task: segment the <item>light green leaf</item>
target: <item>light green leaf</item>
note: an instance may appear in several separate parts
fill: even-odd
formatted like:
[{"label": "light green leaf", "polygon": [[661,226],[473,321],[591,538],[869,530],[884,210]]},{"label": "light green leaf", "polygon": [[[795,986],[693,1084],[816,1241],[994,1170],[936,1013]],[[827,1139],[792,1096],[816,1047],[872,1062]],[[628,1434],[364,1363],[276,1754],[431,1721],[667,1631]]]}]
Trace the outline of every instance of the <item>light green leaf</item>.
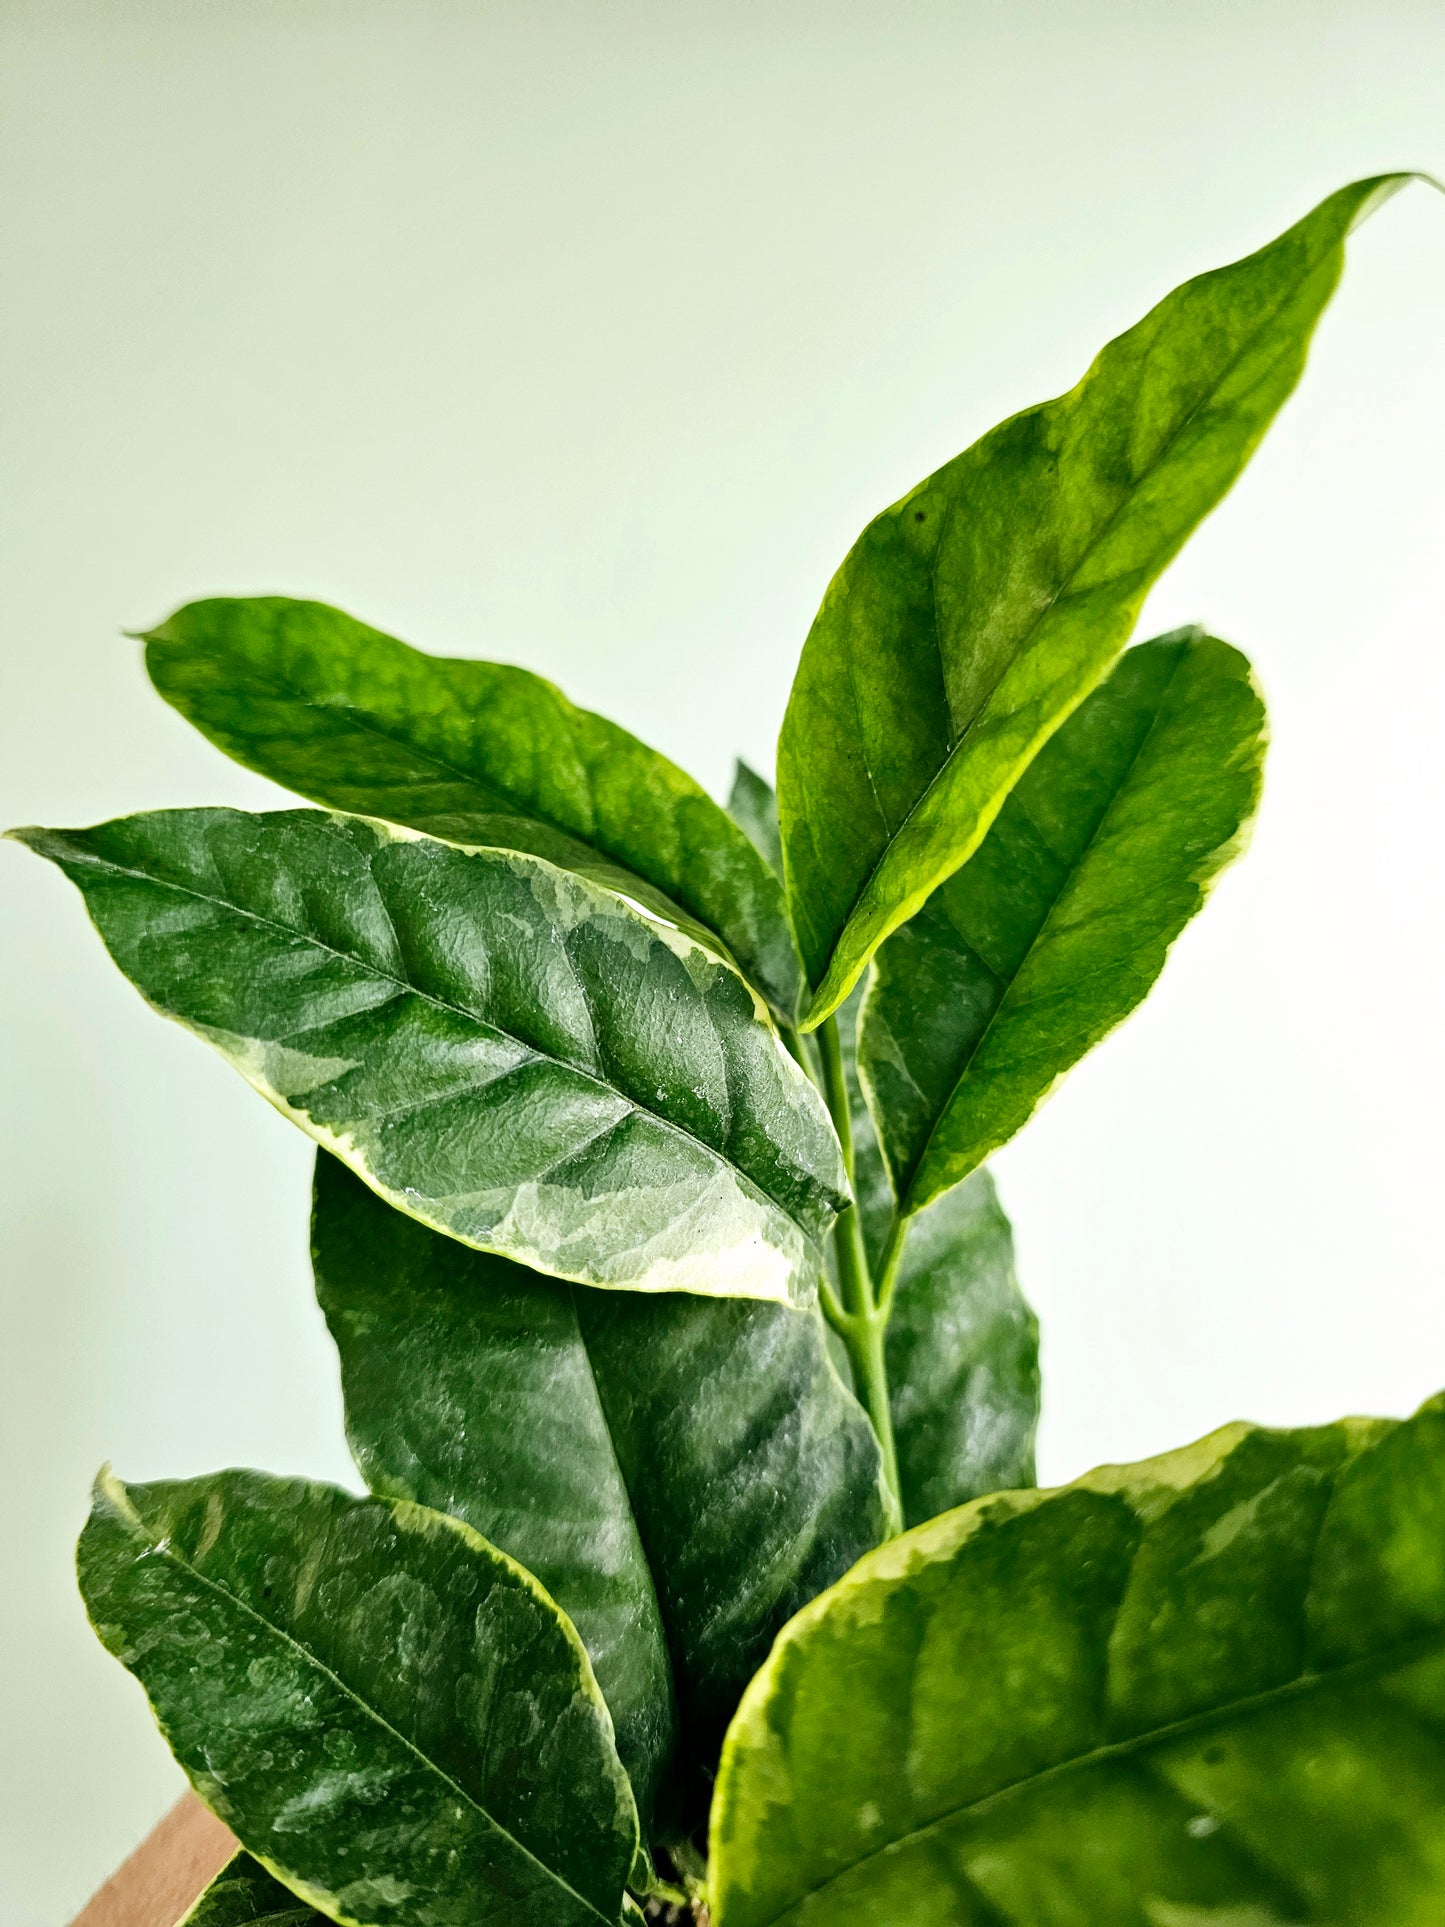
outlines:
[{"label": "light green leaf", "polygon": [[833,580],[807,641],[779,741],[778,786],[789,901],[813,997],[803,1023],[813,1027],[840,1004],[877,947],[974,853],[1006,795],[1043,743],[1105,673],[1130,634],[1149,585],[1238,475],[1300,374],[1312,330],[1338,279],[1349,230],[1408,176],[1363,180],[1336,193],[1272,244],[1243,261],[1185,284],[1104,350],[1073,392],[1010,418],[871,523]]},{"label": "light green leaf", "polygon": [[81,1589],[100,1639],[142,1682],[169,1745],[198,1793],[270,1872],[330,1917],[368,1927],[615,1927],[638,1843],[636,1810],[592,1668],[571,1624],[531,1576],[462,1523],[421,1507],[353,1497],[328,1486],[239,1471],[131,1489],[102,1473],[77,1554]]},{"label": "light green leaf", "polygon": [[159,694],[233,759],[328,807],[403,824],[449,840],[529,852],[627,893],[678,921],[682,912],[721,939],[753,982],[788,1021],[795,1015],[801,976],[779,881],[720,807],[675,765],[618,726],[570,703],[553,684],[523,669],[495,663],[429,656],[324,604],[278,597],[203,600],[180,609],[145,638],[147,667]]},{"label": "light green leaf", "polygon": [[260,1863],[243,1850],[229,1860],[180,1922],[178,1927],[326,1927],[326,1918],[275,1879]]},{"label": "light green leaf", "polygon": [[1017,1285],[1011,1229],[988,1172],[981,1170],[915,1217],[908,1226],[884,1345],[905,1522],[915,1525],[984,1493],[1034,1484],[1034,1436],[1039,1410],[1038,1326]]},{"label": "light green leaf", "polygon": [[363,1474],[374,1490],[432,1505],[464,1519],[531,1569],[577,1624],[610,1707],[646,1823],[660,1784],[664,1831],[690,1796],[674,1769],[680,1707],[684,1758],[712,1772],[725,1723],[781,1624],[882,1538],[884,1511],[879,1452],[868,1421],[827,1363],[818,1315],[757,1303],[595,1292],[558,1283],[438,1237],[379,1202],[332,1158],[318,1158],[312,1244],[319,1296],[340,1352],[350,1440]]},{"label": "light green leaf", "polygon": [[860,1070],[905,1211],[916,1211],[965,1177],[1015,1133],[1066,1071],[1141,1002],[1162,969],[1170,945],[1203,903],[1216,876],[1239,851],[1258,802],[1266,734],[1264,708],[1245,658],[1227,645],[1190,630],[1127,651],[1111,674],[1046,745],[1010,795],[979,851],[880,952],[860,1020]]},{"label": "light green leaf", "polygon": [[971,1927],[1178,1927],[1206,1920],[1397,1927],[1445,1918],[1445,1398],[1405,1422],[1355,1420],[1289,1433],[1236,1425],[1159,1460],[1102,1469],[1061,1490],[983,1498],[882,1547],[790,1623],[745,1697],[726,1742],[712,1824],[715,1927],[894,1927],[903,1920]]},{"label": "light green leaf", "polygon": [[604,1286],[807,1301],[821,1265],[820,1244],[847,1185],[824,1107],[736,971],[668,925],[641,915],[586,880],[522,853],[459,848],[382,824],[302,810],[257,816],[222,810],[155,812],[76,832],[16,832],[77,883],[113,957],[152,1004],[210,1041],[262,1094],[399,1208],[469,1245],[498,1251],[551,1274]]}]

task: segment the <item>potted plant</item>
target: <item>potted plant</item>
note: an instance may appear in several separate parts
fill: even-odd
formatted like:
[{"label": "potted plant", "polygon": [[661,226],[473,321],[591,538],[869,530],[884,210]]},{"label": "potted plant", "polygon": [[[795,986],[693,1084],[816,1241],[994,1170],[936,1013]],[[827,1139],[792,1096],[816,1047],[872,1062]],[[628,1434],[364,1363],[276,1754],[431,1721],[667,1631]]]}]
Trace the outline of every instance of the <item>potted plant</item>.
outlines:
[{"label": "potted plant", "polygon": [[311,1239],[318,1293],[340,1355],[350,1442],[371,1496],[248,1470],[138,1487],[102,1472],[79,1550],[80,1586],[100,1638],[137,1677],[193,1789],[241,1845],[187,1917],[199,1927],[338,1921],[357,1927],[585,1927],[709,1918],[715,1927],[1122,1922],[1163,1927],[1427,1921],[1445,1906],[1445,1409],[1282,1432],[1237,1424],[1162,1458],[1033,1489],[1038,1344],[986,1163],[1075,1062],[1137,1006],[1248,829],[1259,798],[1266,708],[1245,657],[1197,628],[1127,647],[1148,587],[1240,472],[1297,379],[1353,227],[1406,177],[1349,185],[1255,255],[1184,285],[1104,350],[1074,391],[1010,418],[872,522],[841,566],[807,638],[778,744],[777,791],[741,765],[727,811],[661,755],[520,668],[427,656],[327,606],[273,597],[191,603],[144,638],[155,688],[218,747],[318,808],[157,811],[78,831],[16,831],[76,883],[111,955],[152,1005],[201,1036],[318,1145]]}]

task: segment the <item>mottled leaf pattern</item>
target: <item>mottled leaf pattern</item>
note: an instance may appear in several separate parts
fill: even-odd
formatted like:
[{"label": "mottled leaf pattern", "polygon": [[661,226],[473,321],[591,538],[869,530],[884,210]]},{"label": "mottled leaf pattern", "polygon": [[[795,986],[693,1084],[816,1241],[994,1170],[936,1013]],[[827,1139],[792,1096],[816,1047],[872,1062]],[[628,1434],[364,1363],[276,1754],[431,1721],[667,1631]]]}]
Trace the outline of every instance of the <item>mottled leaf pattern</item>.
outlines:
[{"label": "mottled leaf pattern", "polygon": [[827,1362],[817,1315],[743,1301],[605,1293],[559,1284],[441,1238],[385,1207],[332,1158],[319,1158],[313,1240],[319,1295],[341,1355],[349,1434],[362,1472],[374,1489],[441,1508],[465,1520],[532,1570],[573,1619],[590,1652],[645,1814],[662,1782],[665,1806],[676,1816],[678,1711],[686,1760],[712,1768],[723,1726],[781,1624],[883,1536],[879,1449],[864,1415]]},{"label": "mottled leaf pattern", "polygon": [[1240,847],[1259,800],[1266,716],[1247,661],[1236,650],[1197,631],[1185,631],[1127,651],[1111,674],[1048,743],[1023,776],[976,855],[880,951],[858,1023],[860,1073],[905,1210],[915,1211],[962,1179],[1015,1133],[1062,1075],[1142,1001],[1162,969],[1169,947]]},{"label": "mottled leaf pattern", "polygon": [[526,851],[630,894],[677,920],[683,912],[722,939],[740,966],[785,1018],[794,1015],[801,979],[779,882],[720,807],[675,765],[615,724],[571,704],[553,684],[519,667],[430,656],[321,603],[275,597],[209,599],[180,609],[145,638],[147,667],[158,692],[225,753],[313,801],[350,813],[378,817],[454,841]]},{"label": "mottled leaf pattern", "polygon": [[1097,1471],[1069,1488],[982,1498],[883,1547],[792,1621],[745,1697],[725,1747],[712,1830],[716,1927],[885,1927],[933,1920],[970,1927],[1176,1927],[1193,1922],[1398,1927],[1437,1920],[1445,1884],[1445,1398],[1405,1422],[1355,1420],[1289,1433],[1236,1425],[1165,1458]]},{"label": "mottled leaf pattern", "polygon": [[1346,234],[1405,177],[1385,176],[1343,188],[1268,247],[1238,263],[1186,283],[1103,351],[1075,390],[1007,420],[869,525],[830,586],[804,649],[779,742],[778,790],[790,907],[813,997],[805,1022],[813,1026],[841,1003],[877,946],[977,849],[1006,794],[1053,731],[1104,674],[1130,634],[1149,585],[1236,478],[1299,376],[1313,328],[1339,277]]},{"label": "mottled leaf pattern", "polygon": [[615,1927],[638,1842],[636,1811],[600,1692],[576,1632],[533,1578],[462,1523],[417,1506],[356,1498],[325,1485],[229,1471],[206,1478],[128,1488],[103,1473],[77,1555],[82,1594],[101,1641],[141,1680],[171,1748],[199,1794],[266,1868],[331,1917],[369,1927]]},{"label": "mottled leaf pattern", "polygon": [[556,1275],[605,1286],[808,1301],[821,1263],[820,1243],[847,1184],[824,1107],[737,972],[666,924],[636,912],[599,887],[532,856],[492,850],[469,851],[383,824],[303,810],[255,816],[227,810],[162,811],[78,831],[19,832],[77,883],[113,957],[151,1003],[208,1039],[274,1104],[396,1205],[449,1235]]}]

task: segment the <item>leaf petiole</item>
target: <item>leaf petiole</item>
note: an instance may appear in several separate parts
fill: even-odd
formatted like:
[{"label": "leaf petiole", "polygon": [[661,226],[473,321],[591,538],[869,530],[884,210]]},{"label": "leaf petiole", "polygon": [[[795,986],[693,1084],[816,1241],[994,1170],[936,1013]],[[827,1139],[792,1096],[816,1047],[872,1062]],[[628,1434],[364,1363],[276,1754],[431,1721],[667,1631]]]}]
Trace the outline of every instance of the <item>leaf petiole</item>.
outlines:
[{"label": "leaf petiole", "polygon": [[[846,1346],[858,1396],[869,1416],[882,1456],[888,1504],[888,1537],[897,1536],[903,1529],[901,1490],[891,1412],[884,1341],[904,1220],[895,1218],[886,1250],[882,1290],[876,1296],[856,1203],[839,1215],[833,1233],[841,1300],[825,1287],[822,1297],[823,1312]],[[850,1105],[836,1020],[830,1017],[816,1030],[825,1100],[837,1133],[850,1186],[856,1181]]]}]

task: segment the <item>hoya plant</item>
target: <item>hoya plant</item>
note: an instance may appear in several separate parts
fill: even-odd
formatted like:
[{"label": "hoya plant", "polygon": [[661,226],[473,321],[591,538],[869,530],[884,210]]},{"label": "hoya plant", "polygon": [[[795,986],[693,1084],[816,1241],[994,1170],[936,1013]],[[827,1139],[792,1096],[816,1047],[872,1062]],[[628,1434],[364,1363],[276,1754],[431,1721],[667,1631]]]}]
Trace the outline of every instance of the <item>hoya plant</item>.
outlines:
[{"label": "hoya plant", "polygon": [[204,1039],[318,1146],[310,1243],[365,1495],[249,1470],[133,1487],[102,1471],[79,1549],[80,1586],[100,1639],[136,1675],[189,1782],[243,1846],[190,1916],[198,1927],[597,1927],[710,1918],[714,1927],[1404,1926],[1445,1919],[1445,1407],[1286,1432],[1238,1424],[1160,1458],[1033,1490],[1038,1342],[987,1163],[1075,1062],[1137,1006],[1247,830],[1259,799],[1266,709],[1246,658],[1197,628],[1126,647],[1149,586],[1238,475],[1296,381],[1354,225],[1401,182],[1392,175],[1343,188],[1261,252],[1185,284],[1105,349],[1072,392],[1011,417],[876,518],[843,562],[804,643],[770,785],[741,765],[726,810],[665,757],[520,667],[426,655],[327,606],[275,597],[193,602],[143,639],[155,689],[220,749],[318,808],[170,810],[19,836],[75,882],[111,956],[151,1004]]}]

